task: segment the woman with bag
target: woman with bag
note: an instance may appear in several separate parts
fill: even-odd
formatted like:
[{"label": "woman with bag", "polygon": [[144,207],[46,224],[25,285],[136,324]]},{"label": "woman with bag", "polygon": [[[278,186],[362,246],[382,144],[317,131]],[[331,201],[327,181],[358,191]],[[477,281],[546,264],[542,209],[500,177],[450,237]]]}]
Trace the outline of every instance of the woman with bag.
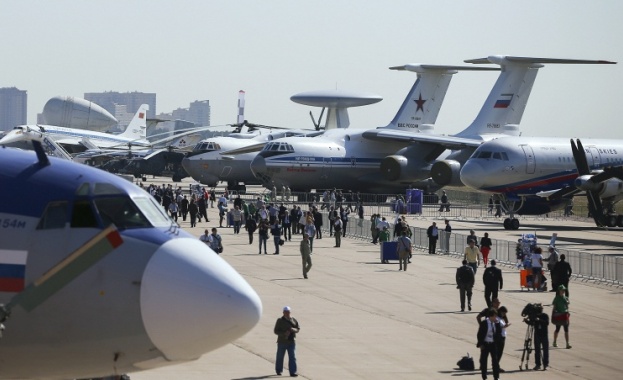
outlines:
[{"label": "woman with bag", "polygon": [[569,343],[569,320],[570,315],[568,310],[569,300],[565,294],[566,288],[563,284],[558,287],[557,294],[553,301],[553,308],[551,321],[556,327],[554,334],[553,347],[557,347],[557,339],[561,326],[563,327],[566,341],[566,348],[569,349],[573,347]]}]

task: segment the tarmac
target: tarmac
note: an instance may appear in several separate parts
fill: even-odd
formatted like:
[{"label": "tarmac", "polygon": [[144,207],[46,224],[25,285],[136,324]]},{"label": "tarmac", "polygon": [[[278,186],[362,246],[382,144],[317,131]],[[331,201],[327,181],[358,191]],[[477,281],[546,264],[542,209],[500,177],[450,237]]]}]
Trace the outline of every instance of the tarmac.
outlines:
[{"label": "tarmac", "polygon": [[[300,235],[295,235],[281,247],[281,255],[272,255],[275,246],[269,237],[267,255],[258,255],[257,233],[251,246],[248,242],[248,235],[244,229],[236,236],[231,228],[219,228],[217,208],[209,208],[210,223],[203,222],[191,229],[188,222],[179,221],[182,228],[198,237],[207,228],[216,227],[223,238],[224,250],[221,256],[241,274],[259,294],[263,303],[263,315],[257,326],[245,336],[192,362],[130,374],[132,380],[197,379],[228,379],[237,380],[279,378],[275,372],[276,336],[272,333],[275,322],[282,314],[282,308],[288,305],[301,326],[296,349],[299,379],[449,379],[454,378],[481,379],[480,371],[458,370],[457,361],[467,354],[473,356],[478,369],[479,351],[476,347],[477,315],[486,306],[483,294],[482,267],[477,272],[471,311],[461,312],[455,281],[456,268],[460,266],[460,259],[451,256],[429,255],[423,251],[415,251],[407,271],[399,271],[397,262],[381,263],[379,246],[367,241],[343,238],[340,248],[335,248],[335,239],[323,232],[323,238],[314,240],[313,265],[308,279],[303,279],[299,249]],[[505,283],[499,295],[502,304],[508,308],[510,321],[501,368],[506,369],[500,379],[617,379],[620,375],[619,362],[623,356],[623,288],[572,279],[570,286],[570,342],[572,349],[564,349],[564,334],[560,332],[558,349],[551,346],[555,326],[549,325],[550,347],[550,364],[546,372],[531,370],[535,365],[533,351],[527,361],[522,359],[528,325],[522,322],[521,312],[527,303],[542,303],[549,315],[554,293],[521,291],[519,284],[519,271],[513,267],[502,267]],[[524,226],[527,232],[539,231],[545,236],[558,231],[560,244],[602,248],[614,253],[623,244],[622,233],[596,229],[588,222],[535,221]],[[523,231],[504,231],[499,220],[495,223],[452,220],[454,230],[476,229],[479,236],[486,231],[500,240],[507,233],[510,241]],[[411,226],[426,227],[434,220],[443,226],[441,214],[438,218],[410,218]],[[288,378],[287,363],[283,376]],[[489,362],[489,379],[493,377]]]}]

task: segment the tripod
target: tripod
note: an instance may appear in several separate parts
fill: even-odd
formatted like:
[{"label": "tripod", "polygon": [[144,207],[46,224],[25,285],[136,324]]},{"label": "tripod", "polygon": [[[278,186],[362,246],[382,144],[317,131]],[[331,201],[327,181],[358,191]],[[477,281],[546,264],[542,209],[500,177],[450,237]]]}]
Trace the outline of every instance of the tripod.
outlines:
[{"label": "tripod", "polygon": [[526,334],[524,342],[524,347],[519,368],[521,372],[524,367],[524,359],[525,361],[525,369],[528,370],[529,362],[530,355],[533,350],[533,345],[534,327],[532,323],[528,323]]}]

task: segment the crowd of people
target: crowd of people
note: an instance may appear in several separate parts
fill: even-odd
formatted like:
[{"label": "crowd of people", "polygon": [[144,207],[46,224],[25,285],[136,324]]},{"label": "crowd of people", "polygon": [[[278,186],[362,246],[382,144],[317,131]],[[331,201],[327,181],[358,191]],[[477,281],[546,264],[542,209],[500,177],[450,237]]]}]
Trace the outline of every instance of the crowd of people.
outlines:
[{"label": "crowd of people", "polygon": [[[363,219],[363,207],[360,194],[324,191],[320,206],[312,201],[305,210],[299,205],[293,204],[289,207],[261,197],[249,202],[237,196],[233,199],[225,192],[218,198],[214,191],[202,190],[189,196],[182,194],[181,188],[151,186],[146,189],[170,215],[172,219],[186,221],[190,216],[190,226],[194,227],[203,220],[209,222],[207,207],[219,209],[219,227],[233,227],[233,234],[239,234],[242,227],[247,231],[249,244],[253,245],[255,233],[258,238],[258,254],[268,254],[267,245],[270,235],[274,246],[274,255],[280,255],[280,246],[292,240],[292,236],[301,235],[299,250],[301,256],[303,278],[307,279],[312,266],[312,255],[314,251],[314,239],[323,239],[323,229],[329,230],[329,236],[335,238],[335,248],[341,247],[341,240],[346,234],[351,212],[357,212],[359,219]],[[495,379],[505,370],[499,366],[503,355],[507,330],[510,326],[507,308],[500,305],[499,296],[504,284],[502,271],[495,259],[488,260],[494,243],[487,232],[480,238],[471,230],[465,241],[461,266],[457,268],[455,276],[456,286],[459,291],[460,311],[472,311],[473,294],[478,268],[483,265],[482,285],[486,307],[477,316],[477,346],[480,350],[480,368],[482,377],[486,378],[489,357]],[[560,256],[553,245],[549,247],[549,256],[545,259],[539,246],[526,253],[518,242],[517,255],[521,267],[530,269],[533,277],[532,286],[536,291],[544,280],[543,267],[546,262],[556,295],[552,302],[553,308],[551,318],[541,310],[534,322],[535,370],[546,369],[549,365],[549,350],[548,327],[551,321],[556,327],[553,337],[553,347],[557,347],[558,333],[563,328],[566,348],[571,348],[569,341],[569,282],[572,272],[564,254]],[[412,255],[411,229],[404,215],[398,215],[391,226],[385,215],[372,214],[370,218],[370,233],[373,244],[396,241],[400,271],[407,271],[407,264],[411,263]],[[278,336],[275,369],[278,376],[283,372],[285,352],[289,357],[288,369],[291,376],[298,376],[295,352],[295,338],[300,329],[298,321],[290,315],[291,309],[287,305],[283,310],[283,315],[275,324],[274,333]],[[445,219],[443,229],[433,222],[427,230],[428,254],[449,254],[449,243],[452,230],[449,219]],[[206,229],[199,239],[217,253],[223,252],[223,241],[216,228]],[[447,197],[442,199],[440,211],[448,211],[449,204]],[[327,213],[328,226],[323,225],[323,212]],[[439,252],[436,244],[443,237]],[[393,237],[389,232],[393,226]]]}]

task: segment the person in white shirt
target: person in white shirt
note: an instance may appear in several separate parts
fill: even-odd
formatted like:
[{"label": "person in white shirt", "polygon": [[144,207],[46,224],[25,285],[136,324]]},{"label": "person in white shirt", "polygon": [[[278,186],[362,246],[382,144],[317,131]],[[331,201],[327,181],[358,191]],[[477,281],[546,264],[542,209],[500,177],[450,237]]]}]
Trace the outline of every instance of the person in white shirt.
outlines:
[{"label": "person in white shirt", "polygon": [[540,247],[536,247],[531,257],[531,261],[533,278],[532,284],[533,286],[533,290],[538,290],[540,287],[542,271],[543,262],[542,255],[542,250]]}]

